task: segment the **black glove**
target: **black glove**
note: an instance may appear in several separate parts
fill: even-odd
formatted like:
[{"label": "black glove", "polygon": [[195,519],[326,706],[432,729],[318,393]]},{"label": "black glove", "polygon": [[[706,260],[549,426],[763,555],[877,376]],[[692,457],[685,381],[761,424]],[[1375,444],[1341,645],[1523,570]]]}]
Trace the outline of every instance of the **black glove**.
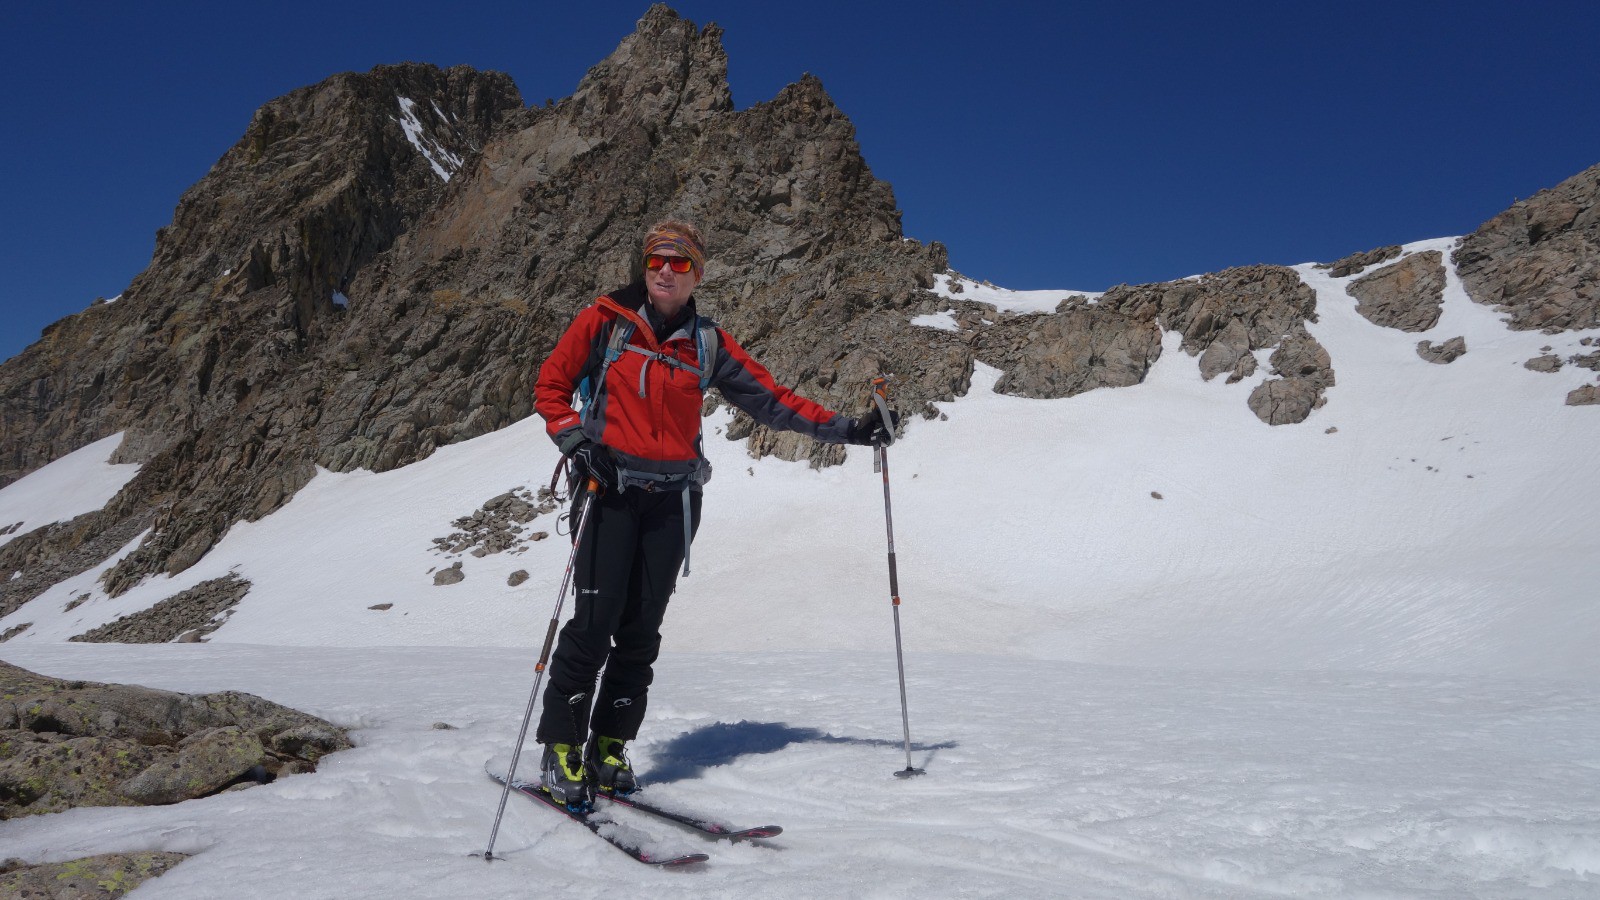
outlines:
[{"label": "black glove", "polygon": [[569,456],[579,468],[579,478],[589,477],[598,482],[603,490],[615,487],[617,480],[617,471],[615,462],[609,450],[603,445],[584,438],[570,451]]},{"label": "black glove", "polygon": [[890,421],[885,424],[879,407],[875,404],[870,412],[864,416],[851,420],[846,440],[849,444],[881,446],[891,443],[893,430],[900,420],[899,413],[889,410]]}]

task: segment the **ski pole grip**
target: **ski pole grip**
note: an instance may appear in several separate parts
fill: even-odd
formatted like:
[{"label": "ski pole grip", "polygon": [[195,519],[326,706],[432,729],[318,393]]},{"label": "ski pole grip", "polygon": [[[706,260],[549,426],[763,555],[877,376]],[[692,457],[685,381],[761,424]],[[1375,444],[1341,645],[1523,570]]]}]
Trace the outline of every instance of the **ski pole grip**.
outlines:
[{"label": "ski pole grip", "polygon": [[880,376],[873,379],[872,399],[877,408],[888,435],[888,445],[892,445],[895,439],[894,428],[894,421],[888,403],[887,394],[888,390],[886,377]]}]

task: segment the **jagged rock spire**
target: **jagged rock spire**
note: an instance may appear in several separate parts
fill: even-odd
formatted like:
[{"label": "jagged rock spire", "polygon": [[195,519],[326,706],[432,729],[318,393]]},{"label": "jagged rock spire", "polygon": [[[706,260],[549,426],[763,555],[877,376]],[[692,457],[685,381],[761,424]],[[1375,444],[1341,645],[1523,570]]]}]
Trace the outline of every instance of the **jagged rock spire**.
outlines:
[{"label": "jagged rock spire", "polygon": [[698,124],[708,118],[734,109],[727,79],[727,58],[721,41],[722,31],[715,23],[700,30],[664,4],[654,4],[638,22],[635,30],[603,61],[591,68],[569,100],[572,117],[600,123],[611,129],[637,125],[653,133],[667,127]]}]

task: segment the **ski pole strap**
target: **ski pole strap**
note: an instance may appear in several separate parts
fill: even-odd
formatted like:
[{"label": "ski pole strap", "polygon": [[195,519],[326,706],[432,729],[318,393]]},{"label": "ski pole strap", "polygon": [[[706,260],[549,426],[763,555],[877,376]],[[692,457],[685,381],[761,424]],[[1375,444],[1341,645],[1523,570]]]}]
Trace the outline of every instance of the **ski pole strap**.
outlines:
[{"label": "ski pole strap", "polygon": [[892,445],[895,439],[894,428],[894,420],[888,404],[888,377],[880,376],[873,379],[872,398],[876,406],[888,436],[887,445]]}]

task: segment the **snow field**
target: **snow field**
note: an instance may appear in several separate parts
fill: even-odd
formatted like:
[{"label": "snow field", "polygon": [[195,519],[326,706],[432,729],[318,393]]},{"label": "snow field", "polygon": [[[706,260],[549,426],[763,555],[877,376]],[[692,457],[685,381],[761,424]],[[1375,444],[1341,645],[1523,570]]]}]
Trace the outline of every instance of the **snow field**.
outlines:
[{"label": "snow field", "polygon": [[100,677],[183,690],[246,689],[356,727],[357,749],[328,758],[317,774],[165,808],[84,810],[6,823],[7,852],[34,860],[144,847],[202,853],[144,889],[154,898],[212,898],[218,884],[243,897],[522,897],[533,883],[573,896],[688,896],[1357,897],[1595,897],[1600,874],[1599,763],[1600,704],[1591,692],[1564,685],[1369,673],[1209,673],[947,654],[910,655],[913,760],[929,774],[906,782],[891,775],[904,765],[892,653],[675,653],[664,659],[649,719],[633,756],[656,798],[724,814],[742,824],[783,824],[785,835],[757,844],[714,843],[624,810],[617,816],[657,836],[660,848],[706,850],[713,862],[695,873],[646,869],[522,797],[511,797],[496,849],[507,861],[490,866],[466,856],[485,845],[500,789],[481,773],[486,760],[508,754],[532,677],[526,651],[454,648],[300,648],[223,645],[137,647],[37,645],[6,649],[9,660],[50,674]]}]

